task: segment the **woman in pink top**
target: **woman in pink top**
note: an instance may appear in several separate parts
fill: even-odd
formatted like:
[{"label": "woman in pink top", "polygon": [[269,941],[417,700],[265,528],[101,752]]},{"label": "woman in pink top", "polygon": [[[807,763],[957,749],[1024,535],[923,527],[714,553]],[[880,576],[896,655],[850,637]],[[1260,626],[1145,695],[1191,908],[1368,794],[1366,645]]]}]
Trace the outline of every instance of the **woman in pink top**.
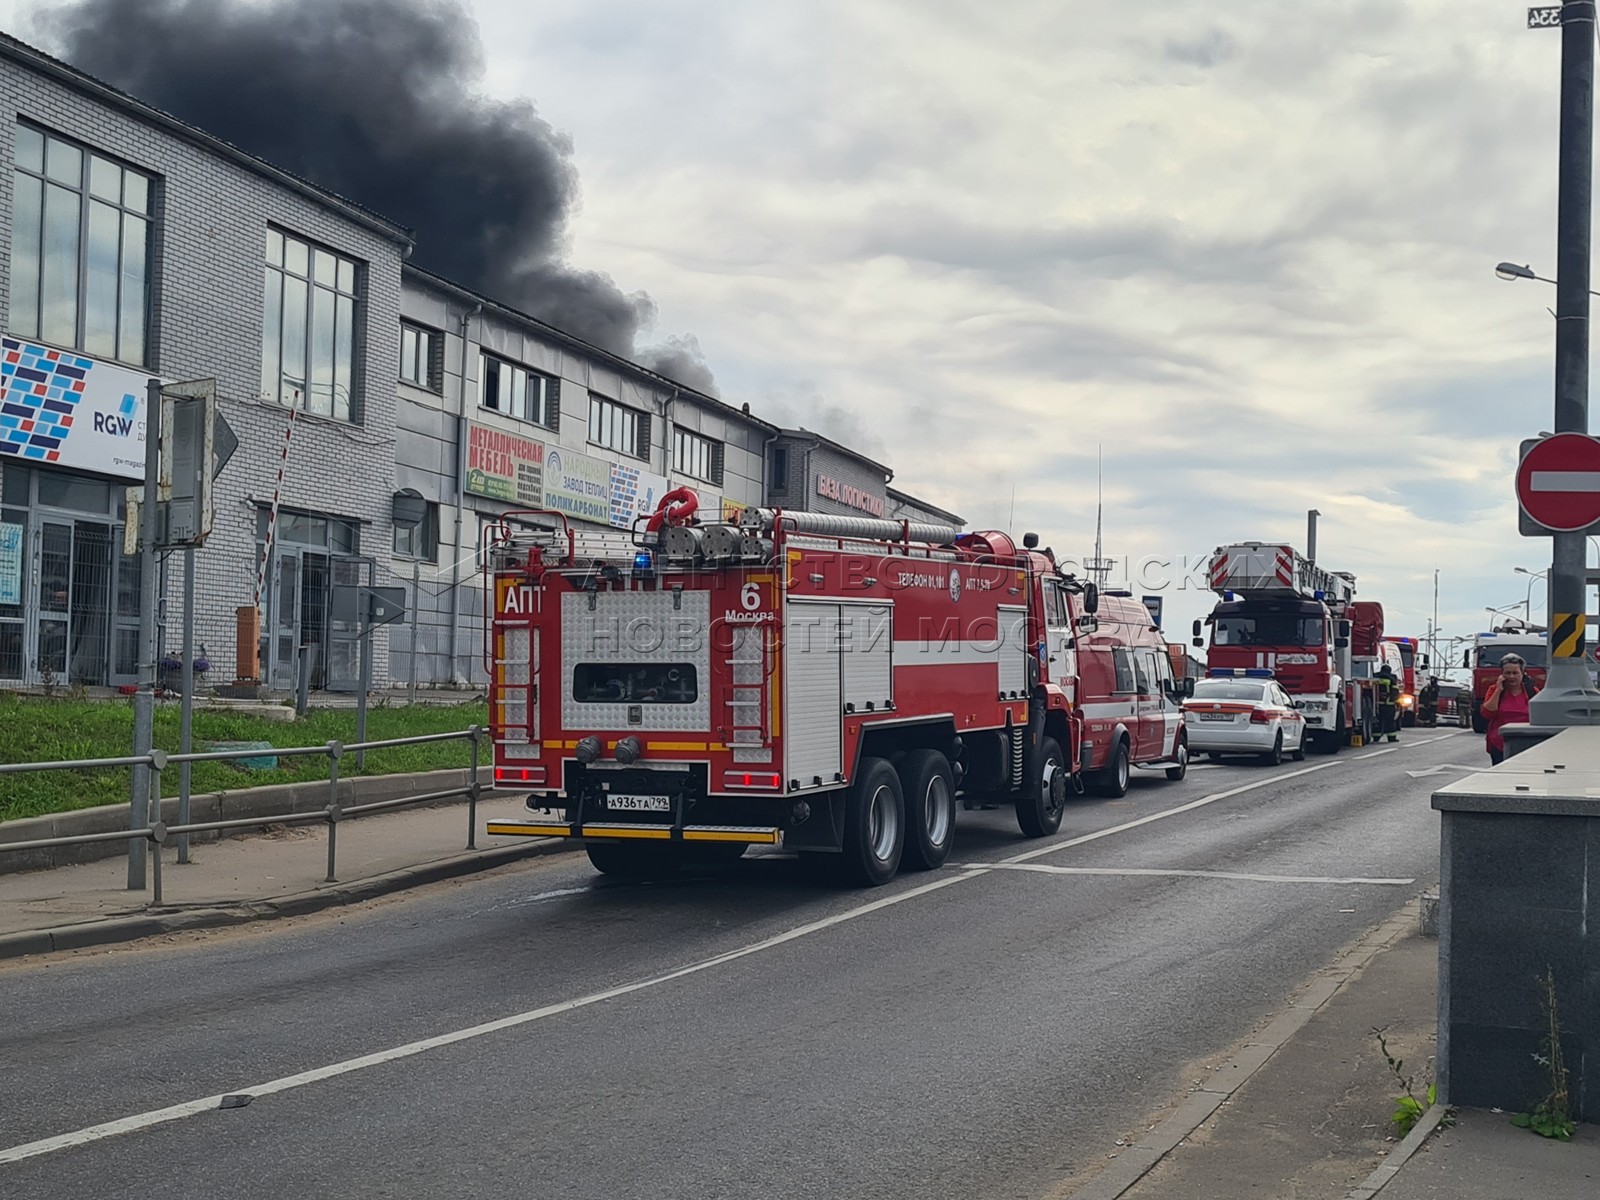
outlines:
[{"label": "woman in pink top", "polygon": [[1525,660],[1513,653],[1507,653],[1501,660],[1501,677],[1490,689],[1480,708],[1487,719],[1486,745],[1493,764],[1498,765],[1504,760],[1505,752],[1502,727],[1514,723],[1526,723],[1529,719],[1529,701],[1539,690],[1532,680],[1525,675]]}]

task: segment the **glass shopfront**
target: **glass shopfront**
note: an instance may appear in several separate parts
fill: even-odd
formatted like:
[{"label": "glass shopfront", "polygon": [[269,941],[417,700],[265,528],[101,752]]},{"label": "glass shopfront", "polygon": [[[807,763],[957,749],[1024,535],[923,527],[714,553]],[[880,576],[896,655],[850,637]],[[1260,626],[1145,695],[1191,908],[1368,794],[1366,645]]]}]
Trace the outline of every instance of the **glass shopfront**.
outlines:
[{"label": "glass shopfront", "polygon": [[102,686],[136,682],[138,673],[139,582],[137,556],[122,555],[125,486],[96,477],[6,463],[0,476],[0,682],[49,686]]},{"label": "glass shopfront", "polygon": [[[359,688],[359,643],[354,625],[338,619],[331,607],[335,588],[370,582],[370,561],[359,558],[359,523],[328,515],[284,509],[279,512],[263,598],[262,658],[269,688],[291,690],[296,686],[298,657],[302,647],[310,660],[311,688],[353,692]],[[262,508],[257,517],[258,556],[265,550],[269,514]]]}]

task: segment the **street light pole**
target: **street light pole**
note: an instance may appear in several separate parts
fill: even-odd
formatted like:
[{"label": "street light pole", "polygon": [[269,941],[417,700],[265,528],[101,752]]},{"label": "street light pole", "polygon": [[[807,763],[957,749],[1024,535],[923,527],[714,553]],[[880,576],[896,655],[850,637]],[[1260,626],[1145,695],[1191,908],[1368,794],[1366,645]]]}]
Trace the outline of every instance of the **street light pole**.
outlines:
[{"label": "street light pole", "polygon": [[[1589,300],[1592,206],[1595,0],[1564,0],[1562,7],[1562,55],[1560,107],[1554,411],[1554,432],[1588,434]],[[1583,532],[1553,534],[1547,622],[1549,628],[1550,664],[1546,686],[1530,703],[1530,724],[1554,726],[1600,724],[1600,690],[1596,692],[1584,663],[1584,645],[1586,540]],[[1576,638],[1569,636],[1575,620]]]}]

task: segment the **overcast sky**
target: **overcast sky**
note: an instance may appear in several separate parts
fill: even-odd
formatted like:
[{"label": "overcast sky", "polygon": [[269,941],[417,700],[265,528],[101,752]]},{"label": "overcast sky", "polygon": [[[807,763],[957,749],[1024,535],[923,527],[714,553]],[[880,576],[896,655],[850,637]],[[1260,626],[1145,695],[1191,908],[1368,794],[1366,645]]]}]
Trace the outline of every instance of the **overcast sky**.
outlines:
[{"label": "overcast sky", "polygon": [[[1202,557],[1222,541],[1304,539],[1306,509],[1319,508],[1322,564],[1357,573],[1360,596],[1385,603],[1390,633],[1425,634],[1436,567],[1445,634],[1486,628],[1485,605],[1522,604],[1528,581],[1512,567],[1543,568],[1549,542],[1517,537],[1511,478],[1518,439],[1551,427],[1552,288],[1493,277],[1500,258],[1553,274],[1559,32],[1525,30],[1523,5],[1413,0],[1142,0],[1138,4],[1056,0],[468,0],[483,33],[493,94],[526,97],[573,142],[583,201],[570,226],[570,260],[654,297],[658,337],[696,336],[724,397],[774,419],[820,429],[889,461],[899,486],[963,514],[972,525],[1035,529],[1061,553],[1084,556],[1094,544],[1096,446],[1104,446],[1106,553],[1127,559]],[[1168,593],[1169,631],[1208,610],[1212,597],[1192,588]],[[29,3],[0,0],[0,21],[27,39]]]}]

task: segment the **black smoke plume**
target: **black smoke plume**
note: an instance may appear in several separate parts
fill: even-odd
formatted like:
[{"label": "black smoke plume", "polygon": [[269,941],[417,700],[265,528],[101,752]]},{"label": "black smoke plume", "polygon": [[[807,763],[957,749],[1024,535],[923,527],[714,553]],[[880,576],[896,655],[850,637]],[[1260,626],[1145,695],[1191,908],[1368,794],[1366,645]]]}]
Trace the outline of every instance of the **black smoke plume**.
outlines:
[{"label": "black smoke plume", "polygon": [[691,386],[710,389],[712,377],[691,338],[651,350],[635,344],[655,318],[655,305],[645,293],[626,294],[605,274],[571,268],[563,260],[566,218],[579,192],[570,143],[525,100],[499,102],[476,90],[486,65],[477,26],[460,0],[79,0],[41,15],[38,21],[66,61],[168,112],[417,231],[416,262],[615,353],[630,355]]}]

